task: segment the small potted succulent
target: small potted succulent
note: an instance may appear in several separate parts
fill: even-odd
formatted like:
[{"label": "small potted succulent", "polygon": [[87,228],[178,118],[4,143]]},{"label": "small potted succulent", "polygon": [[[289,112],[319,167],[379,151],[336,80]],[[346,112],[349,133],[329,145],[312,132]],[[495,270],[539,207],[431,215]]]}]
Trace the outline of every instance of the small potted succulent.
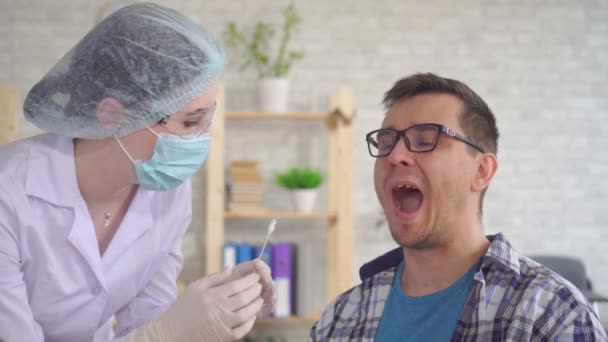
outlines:
[{"label": "small potted succulent", "polygon": [[[258,75],[258,110],[270,112],[286,112],[288,105],[289,81],[287,76],[293,63],[303,58],[303,52],[299,51],[288,50],[288,44],[292,36],[294,29],[301,20],[292,1],[284,11],[284,23],[282,27],[282,35],[277,43],[271,45],[271,40],[275,35],[275,31],[270,24],[263,22],[258,22],[250,39],[246,38],[244,33],[239,30],[235,22],[229,23],[224,34],[227,45],[237,51],[239,56],[243,56],[244,60],[241,65],[241,71],[250,68],[255,69]],[[277,51],[271,51],[275,46]]]},{"label": "small potted succulent", "polygon": [[309,213],[313,211],[314,206],[319,186],[322,184],[324,178],[322,173],[319,170],[311,168],[302,168],[292,167],[286,171],[276,175],[275,182],[280,186],[290,191],[292,204],[296,211]]}]

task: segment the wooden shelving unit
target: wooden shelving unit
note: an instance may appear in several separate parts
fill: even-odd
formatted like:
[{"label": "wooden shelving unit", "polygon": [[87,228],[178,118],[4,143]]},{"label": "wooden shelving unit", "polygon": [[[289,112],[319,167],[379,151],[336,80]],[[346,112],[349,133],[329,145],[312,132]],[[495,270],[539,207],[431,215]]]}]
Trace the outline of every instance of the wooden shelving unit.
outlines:
[{"label": "wooden shelving unit", "polygon": [[256,321],[256,324],[268,324],[266,325],[273,324],[307,324],[311,326],[319,320],[320,315],[311,315],[313,316],[299,317],[295,316],[284,318],[272,318],[260,319]]},{"label": "wooden shelving unit", "polygon": [[16,139],[17,133],[17,123],[18,101],[16,89],[7,84],[0,82],[0,118],[2,122],[0,124],[0,144],[8,143]]},{"label": "wooden shelving unit", "polygon": [[272,218],[305,219],[327,219],[332,220],[336,218],[336,214],[325,212],[301,213],[286,211],[281,211],[261,210],[259,211],[238,211],[240,212],[229,211],[225,212],[225,218],[238,218],[243,219],[258,218],[262,219],[266,218],[268,219]]},{"label": "wooden shelving unit", "polygon": [[[298,112],[280,113],[238,112],[226,112],[224,89],[220,89],[211,130],[213,141],[206,164],[207,174],[205,187],[206,197],[206,212],[205,236],[203,244],[205,273],[218,272],[222,265],[222,253],[224,241],[225,219],[261,219],[278,218],[301,219],[321,219],[327,221],[327,303],[340,293],[353,286],[351,278],[353,245],[352,190],[352,121],[354,114],[354,98],[352,88],[342,86],[330,95],[330,107],[327,112],[317,113]],[[224,147],[225,131],[229,120],[319,120],[325,122],[328,132],[328,208],[324,211],[304,214],[295,212],[277,211],[263,209],[258,211],[225,211]],[[295,317],[261,320],[260,323],[312,323],[318,319],[318,315],[309,317]]]},{"label": "wooden shelving unit", "polygon": [[249,112],[227,112],[226,115],[226,119],[231,120],[231,119],[252,120],[260,119],[271,120],[326,120],[330,118],[332,114],[326,113],[300,113],[296,112],[280,113]]}]

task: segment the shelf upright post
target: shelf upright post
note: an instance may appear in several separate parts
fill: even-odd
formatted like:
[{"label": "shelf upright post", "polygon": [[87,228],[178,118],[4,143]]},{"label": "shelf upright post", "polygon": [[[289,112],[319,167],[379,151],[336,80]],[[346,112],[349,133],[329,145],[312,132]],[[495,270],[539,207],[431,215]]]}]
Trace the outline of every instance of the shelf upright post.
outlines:
[{"label": "shelf upright post", "polygon": [[7,84],[0,82],[0,113],[4,113],[6,114],[1,114],[3,123],[0,123],[0,144],[11,142],[17,137],[17,122],[18,102],[16,89]]},{"label": "shelf upright post", "polygon": [[327,292],[328,302],[332,300],[338,295],[352,286],[353,237],[352,200],[352,176],[353,154],[352,141],[353,137],[352,128],[352,121],[354,114],[354,101],[353,88],[346,86],[342,86],[332,93],[330,99],[330,110],[332,114],[327,122],[329,130],[329,152],[328,169],[329,211],[335,213],[335,219],[329,221],[327,255],[328,264],[327,275]]},{"label": "shelf upright post", "polygon": [[225,90],[222,85],[218,91],[217,104],[210,132],[212,139],[208,159],[206,163],[205,191],[206,195],[205,202],[205,215],[204,240],[203,244],[205,259],[205,274],[215,273],[221,270],[222,264],[222,253],[224,241],[224,210],[225,198],[224,189],[225,185],[224,174],[224,151],[225,107]]}]

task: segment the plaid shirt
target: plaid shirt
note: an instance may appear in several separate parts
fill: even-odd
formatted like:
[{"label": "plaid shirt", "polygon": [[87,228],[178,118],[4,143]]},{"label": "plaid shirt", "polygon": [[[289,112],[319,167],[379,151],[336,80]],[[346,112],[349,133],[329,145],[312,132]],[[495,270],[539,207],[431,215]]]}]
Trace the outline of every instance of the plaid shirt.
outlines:
[{"label": "plaid shirt", "polygon": [[[474,276],[476,284],[465,305],[452,336],[451,341],[608,341],[606,334],[590,305],[580,291],[560,276],[528,258],[518,255],[501,233],[490,238],[491,244],[485,255],[481,258],[478,269]],[[326,308],[320,319],[313,327],[308,341],[373,341],[395,276],[396,266],[368,278],[364,279],[362,283],[342,294]],[[408,336],[405,330],[402,335]]]}]

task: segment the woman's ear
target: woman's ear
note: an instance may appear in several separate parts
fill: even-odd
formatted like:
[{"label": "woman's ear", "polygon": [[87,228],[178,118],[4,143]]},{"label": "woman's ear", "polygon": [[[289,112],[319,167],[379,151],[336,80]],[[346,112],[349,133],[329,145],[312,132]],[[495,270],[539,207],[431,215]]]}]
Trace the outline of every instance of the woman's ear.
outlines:
[{"label": "woman's ear", "polygon": [[497,159],[495,155],[491,153],[485,153],[479,157],[478,164],[471,185],[471,190],[474,192],[480,192],[484,190],[490,183],[497,171],[498,167],[498,163]]},{"label": "woman's ear", "polygon": [[113,129],[116,125],[127,117],[126,109],[114,98],[105,98],[99,102],[96,109],[96,115],[97,119],[103,127],[107,129]]}]

